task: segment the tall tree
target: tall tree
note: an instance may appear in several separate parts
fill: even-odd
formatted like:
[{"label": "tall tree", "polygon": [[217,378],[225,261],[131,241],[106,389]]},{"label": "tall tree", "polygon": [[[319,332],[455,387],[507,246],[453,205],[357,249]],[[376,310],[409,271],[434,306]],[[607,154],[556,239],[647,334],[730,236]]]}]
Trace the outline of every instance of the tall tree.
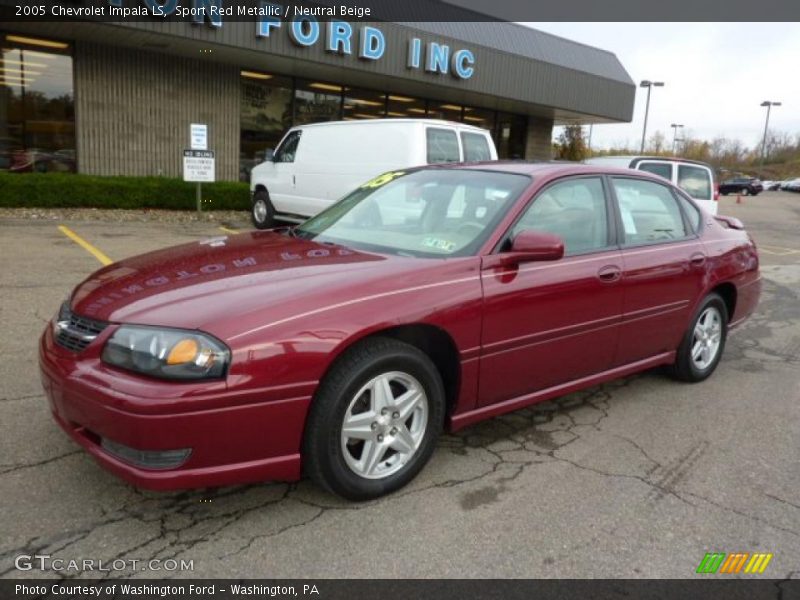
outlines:
[{"label": "tall tree", "polygon": [[556,158],[563,160],[576,161],[581,161],[588,157],[588,149],[584,135],[582,126],[578,125],[569,125],[564,128],[558,139]]}]

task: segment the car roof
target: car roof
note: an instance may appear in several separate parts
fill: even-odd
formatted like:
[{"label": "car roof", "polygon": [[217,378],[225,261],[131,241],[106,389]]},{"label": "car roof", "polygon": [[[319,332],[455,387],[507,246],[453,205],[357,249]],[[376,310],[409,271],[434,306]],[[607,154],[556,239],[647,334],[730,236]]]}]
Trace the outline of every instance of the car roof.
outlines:
[{"label": "car roof", "polygon": [[597,164],[588,164],[566,161],[542,161],[502,160],[500,161],[488,161],[465,163],[452,163],[433,165],[421,168],[435,168],[491,171],[525,175],[536,178],[546,177],[551,178],[571,175],[608,174],[616,175],[635,176],[665,182],[663,178],[648,172]]},{"label": "car roof", "polygon": [[458,122],[439,119],[396,118],[377,118],[375,119],[341,120],[299,125],[292,127],[292,130],[296,130],[342,126],[373,126],[377,124],[390,124],[405,123],[435,125],[453,127],[457,127],[461,129],[473,130],[477,132],[486,132],[487,130],[476,126]]}]

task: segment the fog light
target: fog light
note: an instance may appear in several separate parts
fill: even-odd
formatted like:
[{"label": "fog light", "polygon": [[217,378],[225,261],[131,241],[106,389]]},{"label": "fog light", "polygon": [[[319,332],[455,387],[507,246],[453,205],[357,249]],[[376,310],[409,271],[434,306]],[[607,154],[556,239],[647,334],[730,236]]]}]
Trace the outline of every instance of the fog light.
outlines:
[{"label": "fog light", "polygon": [[156,470],[175,468],[183,464],[188,458],[191,452],[191,448],[172,450],[154,451],[148,450],[138,450],[110,440],[106,438],[101,438],[101,444],[102,448],[115,457],[139,467]]}]

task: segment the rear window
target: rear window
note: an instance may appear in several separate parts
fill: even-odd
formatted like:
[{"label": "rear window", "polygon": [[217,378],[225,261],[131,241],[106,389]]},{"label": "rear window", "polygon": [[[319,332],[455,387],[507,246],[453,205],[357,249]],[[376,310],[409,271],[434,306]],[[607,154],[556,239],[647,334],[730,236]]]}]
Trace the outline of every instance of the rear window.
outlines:
[{"label": "rear window", "polygon": [[671,173],[672,165],[663,163],[643,162],[638,164],[638,170],[645,171],[662,177],[671,181]]},{"label": "rear window", "polygon": [[703,200],[712,200],[712,189],[711,178],[708,169],[702,167],[689,165],[678,165],[678,186],[687,192],[692,198]]},{"label": "rear window", "polygon": [[459,162],[460,160],[458,141],[455,131],[446,129],[432,128],[427,128],[426,132],[427,148],[427,160],[428,164],[454,162]]},{"label": "rear window", "polygon": [[490,151],[486,136],[476,133],[462,132],[461,137],[465,161],[484,161],[491,160]]}]

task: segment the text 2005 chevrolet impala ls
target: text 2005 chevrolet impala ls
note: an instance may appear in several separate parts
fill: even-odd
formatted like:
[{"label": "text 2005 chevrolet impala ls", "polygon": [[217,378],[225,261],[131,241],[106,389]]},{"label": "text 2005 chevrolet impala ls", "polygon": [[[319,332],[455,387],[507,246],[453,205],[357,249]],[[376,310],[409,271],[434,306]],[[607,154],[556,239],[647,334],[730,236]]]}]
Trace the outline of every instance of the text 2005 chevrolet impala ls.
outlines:
[{"label": "text 2005 chevrolet impala ls", "polygon": [[126,259],[97,271],[75,289],[43,334],[39,348],[42,377],[55,420],[105,467],[138,487],[164,489],[225,485],[271,479],[296,480],[303,470],[321,486],[350,499],[367,499],[396,490],[411,480],[430,458],[438,435],[549,398],[655,366],[666,365],[679,380],[700,381],[712,374],[722,355],[728,330],[752,314],[761,293],[757,248],[736,219],[705,215],[682,190],[646,173],[587,166],[488,163],[412,169],[378,176],[300,227],[206,240]]}]

